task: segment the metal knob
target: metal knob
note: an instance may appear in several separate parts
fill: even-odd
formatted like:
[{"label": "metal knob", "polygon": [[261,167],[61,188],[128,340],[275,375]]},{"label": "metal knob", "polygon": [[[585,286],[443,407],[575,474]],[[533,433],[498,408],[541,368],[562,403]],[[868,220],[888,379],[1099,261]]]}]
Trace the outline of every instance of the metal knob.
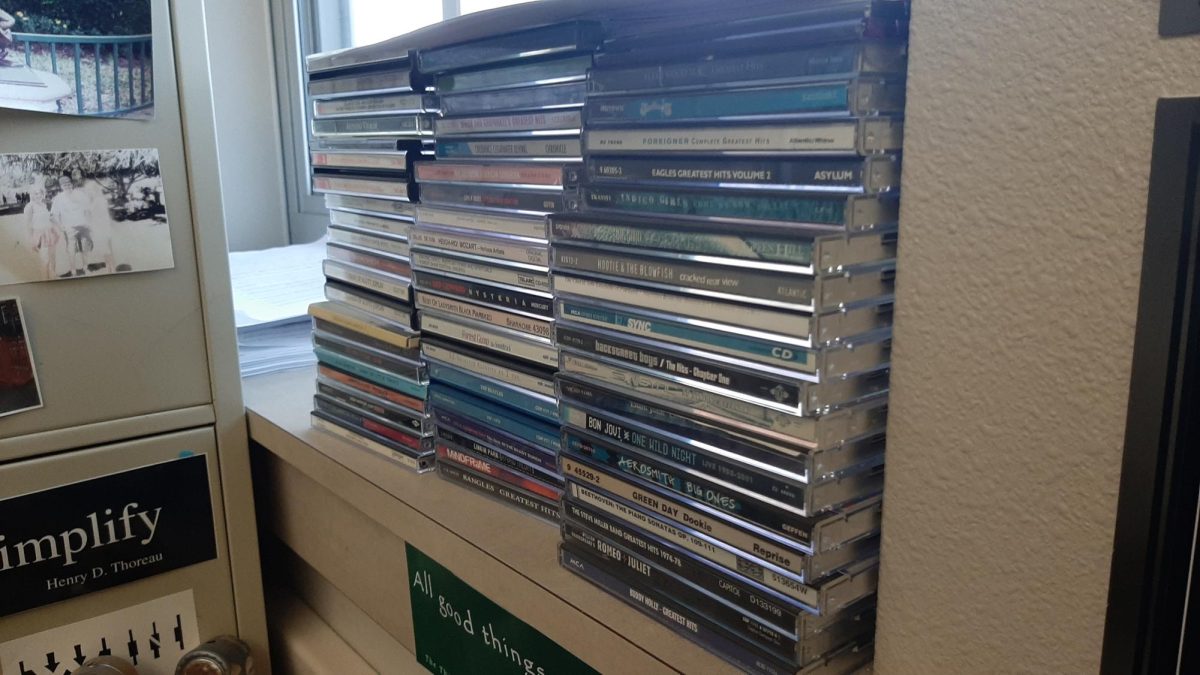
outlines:
[{"label": "metal knob", "polygon": [[176,675],[254,675],[254,667],[250,647],[239,639],[229,636],[220,636],[195,648],[183,656],[176,669]]}]

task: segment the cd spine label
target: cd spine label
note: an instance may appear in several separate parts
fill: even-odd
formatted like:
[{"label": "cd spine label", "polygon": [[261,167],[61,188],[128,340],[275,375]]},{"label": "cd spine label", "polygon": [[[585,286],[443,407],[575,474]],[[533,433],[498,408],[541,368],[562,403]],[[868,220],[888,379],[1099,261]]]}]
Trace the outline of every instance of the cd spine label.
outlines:
[{"label": "cd spine label", "polygon": [[409,306],[390,302],[382,296],[370,297],[374,295],[352,286],[334,282],[326,284],[325,289],[326,298],[331,301],[343,303],[353,308],[377,315],[411,329],[416,329],[414,321],[416,314]]},{"label": "cd spine label", "polygon": [[384,236],[380,236],[374,232],[365,232],[346,229],[346,225],[334,225],[329,228],[329,238],[331,242],[345,244],[370,250],[376,252],[408,259],[410,252],[409,243],[405,240]]},{"label": "cd spine label", "polygon": [[[556,428],[514,410],[503,411],[497,406],[463,392],[461,394],[452,388],[435,385],[430,387],[428,400],[439,409],[443,408],[493,426],[500,430],[529,442],[557,452],[561,442]],[[462,399],[469,396],[473,401]]]},{"label": "cd spine label", "polygon": [[381,274],[365,268],[349,265],[335,261],[326,260],[323,265],[323,270],[326,277],[375,292],[405,302],[409,302],[411,289],[409,280],[404,278]]},{"label": "cd spine label", "polygon": [[554,214],[550,223],[551,235],[555,243],[592,245],[604,247],[636,247],[684,253],[729,257],[737,259],[804,266],[810,266],[813,261],[813,242],[804,238],[793,239],[709,231],[685,231],[668,227],[651,227],[615,222],[600,222],[572,219],[569,214]]},{"label": "cd spine label", "polygon": [[785,675],[796,672],[795,665],[786,666],[751,649],[742,641],[732,638],[727,631],[716,629],[702,616],[663,596],[655,590],[637,588],[605,571],[593,556],[580,554],[570,543],[559,545],[562,565],[647,615],[690,640],[718,654],[744,671],[758,675]]},{"label": "cd spine label", "polygon": [[795,635],[748,615],[675,576],[664,571],[655,562],[611,541],[604,536],[568,523],[564,524],[563,535],[565,540],[589,552],[607,568],[611,574],[620,578],[632,576],[639,585],[644,585],[685,606],[760,648],[772,652],[777,658],[794,659],[802,655],[801,663],[807,662],[808,655],[801,640]]},{"label": "cd spine label", "polygon": [[408,379],[346,357],[338,353],[315,346],[314,351],[317,355],[319,361],[334,368],[367,380],[377,385],[391,389],[410,396],[425,399],[427,391],[426,385],[416,383]]},{"label": "cd spine label", "polygon": [[891,224],[886,222],[857,222],[853,216],[866,209],[849,209],[854,198],[821,196],[769,195],[726,192],[711,193],[680,191],[672,192],[625,188],[592,187],[585,190],[585,201],[589,209],[618,211],[682,217],[692,217],[785,223],[795,228],[803,224],[842,228],[849,230],[866,229]]},{"label": "cd spine label", "polygon": [[671,520],[649,514],[594,490],[568,476],[565,503],[570,514],[581,506],[603,514],[619,523],[625,523],[659,536],[725,569],[754,580],[818,612],[824,611],[824,600],[819,589],[803,582],[801,576],[791,572],[786,572],[772,564],[765,564],[757,558],[737,552],[734,548],[686,525],[673,525]]},{"label": "cd spine label", "polygon": [[516,388],[503,385],[467,371],[427,359],[431,380],[451,385],[469,392],[482,398],[506,405],[551,423],[557,422],[557,406],[551,401],[547,401]]},{"label": "cd spine label", "polygon": [[429,205],[421,205],[418,210],[417,219],[423,225],[438,227],[446,227],[492,234],[510,235],[532,239],[544,240],[548,238],[545,216],[528,215],[523,216],[473,210],[434,207]]},{"label": "cd spine label", "polygon": [[596,68],[592,71],[590,83],[593,92],[600,93],[718,86],[749,82],[764,82],[868,73],[903,74],[905,67],[905,50],[901,45],[885,44],[860,43],[824,45],[808,49],[742,56],[720,57],[701,61],[622,68]]},{"label": "cd spine label", "polygon": [[[369,231],[374,234],[384,234],[407,240],[413,222],[393,218],[381,217],[336,210],[330,210],[330,224],[337,227],[352,228]],[[408,255],[397,253],[397,255]]]},{"label": "cd spine label", "polygon": [[778,334],[794,337],[800,346],[812,346],[810,331],[814,323],[812,315],[802,313],[775,311],[764,308],[669,293],[574,276],[564,273],[554,274],[552,281],[556,297],[572,296],[620,304],[653,311],[668,307],[678,315],[749,328],[769,327]]},{"label": "cd spine label", "polygon": [[717,331],[685,323],[663,320],[644,314],[586,304],[567,299],[557,301],[557,319],[658,339],[809,374],[816,373],[817,358],[809,350],[790,343],[766,340],[729,332]]},{"label": "cd spine label", "polygon": [[389,443],[403,447],[405,452],[417,454],[426,454],[429,450],[427,438],[378,420],[368,414],[358,410],[351,409],[323,397],[317,395],[314,399],[314,411],[322,413],[354,428],[363,430],[384,439]]},{"label": "cd spine label", "polygon": [[722,574],[693,558],[692,554],[671,544],[666,544],[631,529],[622,522],[585,508],[567,498],[563,503],[565,523],[601,534],[651,559],[669,571],[717,594],[725,600],[766,622],[795,629],[803,622],[806,611],[796,604],[755,588],[727,573]]},{"label": "cd spine label", "polygon": [[518,267],[512,267],[500,264],[485,264],[457,257],[438,255],[425,252],[415,252],[412,257],[412,263],[418,270],[443,273],[461,277],[472,278],[519,288],[547,293],[551,291],[548,273],[541,271],[532,271]]},{"label": "cd spine label", "polygon": [[426,116],[408,115],[408,116],[330,119],[314,120],[312,124],[313,135],[318,137],[341,136],[374,136],[405,135],[418,136],[430,134],[432,127],[430,118]]},{"label": "cd spine label", "polygon": [[412,270],[407,260],[400,260],[372,253],[366,250],[353,246],[334,244],[330,243],[326,248],[328,259],[353,265],[365,267],[384,273],[410,278]]},{"label": "cd spine label", "polygon": [[854,154],[859,152],[859,125],[853,121],[842,121],[783,126],[741,127],[725,128],[719,127],[643,129],[592,129],[585,132],[585,146],[588,151],[599,153],[642,152],[766,152],[833,153]]},{"label": "cd spine label", "polygon": [[412,457],[391,448],[354,430],[346,428],[339,423],[329,420],[314,412],[311,418],[312,426],[317,428],[357,446],[365,448],[390,460],[420,473],[427,471],[433,468],[432,456],[420,457]]},{"label": "cd spine label", "polygon": [[550,341],[540,341],[522,333],[512,334],[501,333],[504,329],[492,326],[476,325],[468,321],[459,321],[438,314],[423,311],[421,316],[422,330],[428,334],[437,335],[470,345],[479,347],[549,368],[558,368],[558,353]]},{"label": "cd spine label", "polygon": [[409,89],[411,85],[410,72],[398,69],[377,74],[316,79],[311,79],[308,86],[309,94],[314,98],[328,98],[366,94],[375,94],[399,90]]},{"label": "cd spine label", "polygon": [[435,124],[437,135],[463,135],[531,131],[567,130],[578,130],[581,126],[581,110],[571,110],[492,116],[449,118],[438,118]]},{"label": "cd spine label", "polygon": [[508,468],[553,485],[561,485],[562,481],[561,476],[553,471],[549,471],[539,463],[531,462],[492,446],[478,439],[458,433],[455,429],[445,425],[437,427],[436,434],[439,440],[502,464]]},{"label": "cd spine label", "polygon": [[587,88],[586,82],[571,82],[558,84],[540,85],[522,88],[478,92],[444,93],[440,100],[442,111],[446,116],[476,115],[499,111],[525,111],[560,109],[583,106]]},{"label": "cd spine label", "polygon": [[510,189],[467,186],[434,183],[423,185],[421,191],[422,203],[443,204],[458,206],[487,208],[544,215],[552,212],[567,210],[566,200],[562,191],[546,192],[523,191]]},{"label": "cd spine label", "polygon": [[386,388],[337,370],[325,364],[318,364],[318,380],[331,382],[348,390],[359,391],[366,395],[380,399],[397,406],[412,410],[421,415],[425,414],[425,400],[406,395]]},{"label": "cd spine label", "polygon": [[[805,496],[804,476],[785,476],[783,471],[773,472],[768,465],[751,467],[708,451],[699,446],[689,447],[594,411],[585,410],[564,401],[560,407],[564,423],[631,449],[636,453],[678,464],[685,468],[728,483],[743,491],[748,490],[780,502],[803,505]],[[564,441],[569,447],[588,457],[623,453],[575,433],[568,427],[564,432]],[[705,493],[701,485],[698,495],[688,495],[700,499]]]},{"label": "cd spine label", "polygon": [[552,321],[537,319],[471,303],[440,295],[420,291],[416,292],[416,303],[422,309],[427,309],[459,316],[486,324],[492,324],[538,337],[552,339],[553,335]]},{"label": "cd spine label", "polygon": [[320,332],[314,332],[312,339],[315,347],[346,357],[405,378],[416,384],[424,384],[426,376],[424,364],[418,359],[410,361],[398,358],[388,351],[380,351],[363,346],[356,342],[339,338]]},{"label": "cd spine label", "polygon": [[558,510],[556,505],[505,485],[501,482],[465,469],[457,465],[444,462],[437,462],[437,471],[446,478],[466,485],[524,510],[551,522],[558,522]]},{"label": "cd spine label", "polygon": [[631,391],[635,395],[649,398],[679,407],[685,411],[708,416],[724,423],[732,424],[740,428],[759,429],[801,442],[814,443],[819,418],[802,416],[793,412],[784,412],[756,403],[666,379],[647,375],[591,358],[586,355],[563,350],[560,356],[561,372]]},{"label": "cd spine label", "polygon": [[508,311],[525,312],[549,319],[553,317],[553,307],[550,299],[530,292],[526,293],[500,287],[466,281],[419,271],[414,275],[418,288],[432,292],[503,309]]},{"label": "cd spine label", "polygon": [[408,159],[404,153],[386,153],[382,152],[370,153],[335,152],[312,152],[309,157],[314,168],[323,169],[360,169],[402,172],[406,171],[408,166]]},{"label": "cd spine label", "polygon": [[719,388],[768,402],[779,407],[800,410],[806,399],[804,383],[783,381],[729,368],[724,365],[652,348],[643,345],[617,341],[604,336],[578,330],[565,326],[558,326],[556,332],[557,344],[561,347],[576,349],[603,359],[609,359],[657,374],[696,382],[704,386]]},{"label": "cd spine label", "polygon": [[[426,357],[441,361],[453,367],[463,369],[484,377],[532,392],[547,398],[552,404],[555,394],[555,385],[551,379],[531,373],[527,369],[505,363],[487,360],[457,351],[432,342],[426,342],[421,350]],[[554,419],[557,423],[557,414]]]},{"label": "cd spine label", "polygon": [[[554,453],[490,426],[477,423],[471,419],[443,409],[436,409],[433,413],[438,431],[449,429],[466,437],[472,438],[535,465],[555,475],[560,475]],[[463,447],[472,447],[470,444]]]},{"label": "cd spine label", "polygon": [[409,428],[416,433],[424,435],[429,430],[428,420],[425,416],[402,411],[391,406],[379,400],[323,382],[318,381],[317,386],[318,394],[333,400],[347,407],[358,408],[384,419],[394,424]]},{"label": "cd spine label", "polygon": [[437,97],[415,93],[407,93],[379,96],[351,97],[329,100],[314,100],[314,117],[318,119],[344,116],[413,113],[418,113],[437,110]]},{"label": "cd spine label", "polygon": [[697,476],[663,462],[649,459],[582,437],[568,429],[564,434],[563,442],[568,454],[589,459],[624,475],[635,481],[642,481],[656,485],[684,497],[709,506],[729,516],[755,524],[784,536],[791,536],[786,529],[790,522],[807,516],[803,509],[792,511],[769,505],[716,483],[714,479]]},{"label": "cd spine label", "polygon": [[416,205],[403,201],[388,200],[357,196],[333,194],[325,194],[325,206],[333,211],[342,212],[368,212],[364,214],[376,217],[385,214],[391,218],[406,220],[405,226],[411,225],[416,215]]},{"label": "cd spine label", "polygon": [[[314,331],[318,333],[330,335],[337,339],[356,343],[368,348],[394,355],[399,358],[412,361],[419,360],[420,354],[417,341],[410,341],[400,336],[400,340],[384,339],[377,337],[378,333],[365,333],[348,327],[344,324],[328,321],[318,316],[312,316]],[[414,346],[399,346],[402,344],[409,344]],[[382,337],[392,337],[386,335]]]},{"label": "cd spine label", "polygon": [[611,253],[602,250],[573,247],[555,246],[553,265],[554,270],[640,282],[671,289],[688,288],[718,297],[730,298],[755,304],[779,305],[800,311],[811,310],[814,298],[814,283],[812,278],[796,274],[759,272],[748,267],[725,266],[653,257]]},{"label": "cd spine label", "polygon": [[588,123],[603,124],[665,123],[694,120],[781,119],[817,115],[868,115],[903,111],[903,87],[875,77],[856,80],[776,86],[771,88],[694,92],[662,95],[650,94],[628,97],[594,97],[588,100],[586,111]]},{"label": "cd spine label", "polygon": [[408,200],[408,183],[404,181],[390,180],[380,180],[349,178],[319,174],[312,177],[313,190],[319,192],[383,198],[388,199]]},{"label": "cd spine label", "polygon": [[458,448],[452,447],[444,443],[438,443],[436,448],[439,461],[451,462],[501,482],[509,484],[547,500],[556,501],[561,498],[561,490],[552,486],[543,484],[536,480],[519,474],[490,461]]},{"label": "cd spine label", "polygon": [[438,77],[436,89],[440,92],[453,92],[480,91],[546,84],[576,80],[583,80],[592,64],[592,55],[586,55],[530,64],[522,64],[509,67],[454,73]]},{"label": "cd spine label", "polygon": [[480,236],[470,233],[460,233],[434,229],[422,226],[412,232],[410,241],[413,246],[455,252],[489,258],[494,258],[543,267],[548,267],[549,250],[547,244],[528,242],[511,238]]},{"label": "cd spine label", "polygon": [[578,159],[582,154],[581,139],[576,138],[526,139],[511,139],[444,141],[439,139],[436,152],[438,158],[517,158],[521,159],[536,158],[564,158]]},{"label": "cd spine label", "polygon": [[[564,476],[617,496],[632,503],[640,505],[659,515],[697,530],[713,538],[798,575],[801,580],[808,574],[811,550],[805,550],[804,545],[766,538],[718,517],[685,505],[690,500],[676,496],[669,500],[652,490],[613,476],[595,464],[582,462],[573,455],[562,455],[560,461]],[[798,523],[805,519],[795,518]]]},{"label": "cd spine label", "polygon": [[493,183],[515,185],[535,185],[559,187],[577,182],[580,169],[574,166],[511,163],[499,164],[487,164],[440,162],[423,162],[416,165],[416,175],[419,182],[450,182]]}]

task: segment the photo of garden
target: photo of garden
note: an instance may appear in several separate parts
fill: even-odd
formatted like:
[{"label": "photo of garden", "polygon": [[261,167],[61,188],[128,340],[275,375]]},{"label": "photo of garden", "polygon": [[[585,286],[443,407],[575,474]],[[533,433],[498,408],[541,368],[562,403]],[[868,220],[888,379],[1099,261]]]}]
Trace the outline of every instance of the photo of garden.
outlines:
[{"label": "photo of garden", "polygon": [[153,76],[153,55],[150,0],[0,0],[0,107],[89,116],[132,118],[152,118],[154,101]]}]

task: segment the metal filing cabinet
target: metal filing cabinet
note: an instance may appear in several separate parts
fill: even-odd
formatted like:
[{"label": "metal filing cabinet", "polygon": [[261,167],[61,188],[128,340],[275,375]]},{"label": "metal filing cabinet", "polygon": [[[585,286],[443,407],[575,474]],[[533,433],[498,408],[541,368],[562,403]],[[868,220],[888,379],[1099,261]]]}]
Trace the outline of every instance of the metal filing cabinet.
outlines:
[{"label": "metal filing cabinet", "polygon": [[[167,657],[222,633],[239,635],[253,646],[260,673],[268,670],[256,528],[230,296],[223,211],[220,197],[204,3],[152,0],[155,114],[151,120],[107,119],[39,114],[0,109],[0,153],[157,148],[175,266],[170,270],[0,287],[0,297],[19,297],[45,406],[0,419],[0,595],[7,595],[7,609],[0,612],[0,675],[76,670],[79,658],[108,650],[119,656],[135,650],[150,672],[164,672]],[[38,648],[48,640],[56,645],[35,663],[14,657],[18,650]],[[38,634],[57,627],[66,632],[38,638]],[[122,632],[119,644],[107,637]]]}]

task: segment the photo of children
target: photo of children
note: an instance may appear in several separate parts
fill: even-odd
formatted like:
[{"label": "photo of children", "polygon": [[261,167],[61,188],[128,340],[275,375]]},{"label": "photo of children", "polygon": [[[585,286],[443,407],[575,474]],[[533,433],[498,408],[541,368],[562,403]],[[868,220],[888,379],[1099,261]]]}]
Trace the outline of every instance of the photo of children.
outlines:
[{"label": "photo of children", "polygon": [[0,285],[165,269],[173,268],[174,263],[157,152],[153,149],[59,153],[39,153],[0,155]]},{"label": "photo of children", "polygon": [[20,304],[17,298],[0,299],[0,417],[42,407],[42,402],[34,362],[29,345]]}]

